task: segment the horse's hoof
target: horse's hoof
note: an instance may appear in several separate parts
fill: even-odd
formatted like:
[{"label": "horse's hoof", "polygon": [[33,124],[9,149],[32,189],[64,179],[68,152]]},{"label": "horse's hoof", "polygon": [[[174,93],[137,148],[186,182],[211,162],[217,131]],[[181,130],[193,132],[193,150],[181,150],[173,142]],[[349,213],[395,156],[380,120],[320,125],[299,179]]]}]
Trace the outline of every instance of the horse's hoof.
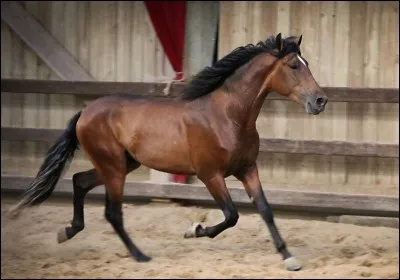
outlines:
[{"label": "horse's hoof", "polygon": [[184,237],[185,238],[193,238],[197,237],[197,234],[196,233],[198,228],[202,227],[201,226],[199,223],[195,223],[185,232]]},{"label": "horse's hoof", "polygon": [[67,236],[66,232],[66,228],[63,228],[58,231],[57,240],[59,244],[64,242],[68,240],[69,238]]},{"label": "horse's hoof", "polygon": [[285,264],[287,270],[292,271],[296,271],[301,270],[302,267],[299,261],[294,257],[290,257],[284,260]]},{"label": "horse's hoof", "polygon": [[135,256],[135,260],[138,262],[149,262],[152,258],[143,254],[142,254],[138,256]]}]

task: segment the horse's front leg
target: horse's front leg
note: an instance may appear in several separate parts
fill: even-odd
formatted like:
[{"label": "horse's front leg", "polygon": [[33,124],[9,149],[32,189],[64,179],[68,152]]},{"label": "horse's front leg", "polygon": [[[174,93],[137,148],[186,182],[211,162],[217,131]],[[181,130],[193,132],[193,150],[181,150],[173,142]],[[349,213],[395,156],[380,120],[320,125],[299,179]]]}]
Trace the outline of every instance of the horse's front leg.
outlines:
[{"label": "horse's front leg", "polygon": [[250,167],[237,174],[236,177],[238,179],[243,183],[244,187],[250,198],[257,208],[262,218],[266,224],[272,236],[275,246],[277,250],[282,256],[284,260],[286,268],[291,271],[296,270],[300,270],[301,266],[299,262],[295,259],[287,249],[285,243],[282,238],[274,222],[273,213],[271,208],[264,194],[259,177],[257,165],[255,164]]},{"label": "horse's front leg", "polygon": [[224,214],[225,218],[222,222],[214,226],[208,227],[203,228],[199,223],[195,223],[192,227],[187,230],[184,235],[185,238],[202,237],[206,236],[212,238],[216,237],[220,233],[228,228],[235,226],[238,220],[239,216],[237,209],[234,205],[228,190],[225,184],[224,178],[222,175],[218,174],[209,179],[202,179],[206,186],[209,191],[215,200],[219,205]]}]

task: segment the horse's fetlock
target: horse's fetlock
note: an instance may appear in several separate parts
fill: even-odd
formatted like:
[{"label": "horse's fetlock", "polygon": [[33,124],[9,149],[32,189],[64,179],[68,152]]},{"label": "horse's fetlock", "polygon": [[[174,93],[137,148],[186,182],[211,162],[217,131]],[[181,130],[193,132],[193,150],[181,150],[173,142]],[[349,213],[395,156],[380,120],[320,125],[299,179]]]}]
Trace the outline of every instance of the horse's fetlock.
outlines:
[{"label": "horse's fetlock", "polygon": [[285,249],[286,249],[286,245],[284,241],[280,240],[276,241],[275,242],[275,246],[278,252],[280,252]]},{"label": "horse's fetlock", "polygon": [[239,217],[238,211],[237,213],[236,211],[231,213],[226,217],[226,222],[229,227],[233,227],[237,224]]},{"label": "horse's fetlock", "polygon": [[83,222],[72,222],[71,224],[75,231],[81,231],[83,230],[85,226]]}]

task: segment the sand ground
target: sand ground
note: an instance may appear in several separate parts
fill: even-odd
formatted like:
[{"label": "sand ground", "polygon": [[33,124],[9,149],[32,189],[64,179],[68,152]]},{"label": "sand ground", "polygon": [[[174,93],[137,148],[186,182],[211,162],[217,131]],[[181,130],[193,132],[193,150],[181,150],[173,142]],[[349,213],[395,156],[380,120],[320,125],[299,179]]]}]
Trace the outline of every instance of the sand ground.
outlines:
[{"label": "sand ground", "polygon": [[368,227],[328,222],[319,220],[305,220],[298,218],[285,218],[276,216],[276,223],[291,252],[303,263],[303,270],[295,272],[286,271],[280,257],[276,252],[268,230],[257,213],[241,213],[238,223],[235,227],[227,230],[215,238],[184,239],[183,234],[192,222],[200,222],[204,225],[212,225],[220,221],[222,217],[219,210],[196,207],[186,207],[173,203],[152,203],[144,205],[124,204],[124,216],[126,229],[138,247],[153,258],[150,263],[137,263],[131,259],[122,243],[104,217],[104,205],[97,203],[87,203],[85,209],[86,229],[64,244],[57,244],[56,239],[58,230],[67,225],[72,218],[72,201],[56,202],[50,201],[24,212],[17,220],[10,220],[4,215],[14,198],[2,198],[1,215],[1,278],[316,278],[399,278],[399,229],[382,227]]}]

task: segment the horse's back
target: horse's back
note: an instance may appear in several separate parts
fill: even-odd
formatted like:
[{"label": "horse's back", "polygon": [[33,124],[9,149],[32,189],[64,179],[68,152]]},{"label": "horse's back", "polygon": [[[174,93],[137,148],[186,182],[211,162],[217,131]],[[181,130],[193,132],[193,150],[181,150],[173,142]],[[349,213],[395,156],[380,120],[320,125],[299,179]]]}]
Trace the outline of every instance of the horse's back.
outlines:
[{"label": "horse's back", "polygon": [[163,111],[162,108],[170,110],[177,107],[174,100],[166,99],[157,99],[153,97],[150,97],[132,94],[122,93],[124,94],[115,94],[102,97],[95,100],[89,103],[87,107],[82,111],[81,120],[82,125],[86,121],[90,121],[94,118],[100,118],[104,117],[108,118],[111,116],[115,117],[117,116],[121,116],[125,113],[131,118],[140,111],[144,109],[148,110],[152,110],[156,109],[161,112]]}]

